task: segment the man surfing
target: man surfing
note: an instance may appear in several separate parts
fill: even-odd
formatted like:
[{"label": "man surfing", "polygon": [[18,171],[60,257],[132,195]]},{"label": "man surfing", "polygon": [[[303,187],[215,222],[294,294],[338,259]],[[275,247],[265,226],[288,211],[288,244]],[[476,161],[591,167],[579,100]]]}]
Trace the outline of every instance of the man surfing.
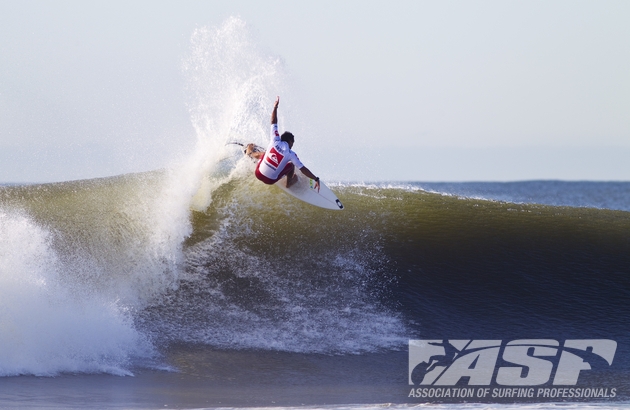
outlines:
[{"label": "man surfing", "polygon": [[252,158],[259,159],[255,172],[255,176],[261,181],[269,185],[274,184],[279,181],[282,177],[287,176],[286,187],[288,188],[298,181],[298,177],[295,173],[296,165],[302,173],[315,181],[315,189],[319,192],[320,185],[319,180],[312,172],[301,163],[296,153],[291,150],[294,143],[294,134],[285,131],[282,135],[279,134],[277,122],[277,111],[279,103],[279,97],[277,97],[274,106],[271,117],[271,140],[267,148],[264,152],[254,152],[255,144],[251,143],[247,145],[245,153]]}]

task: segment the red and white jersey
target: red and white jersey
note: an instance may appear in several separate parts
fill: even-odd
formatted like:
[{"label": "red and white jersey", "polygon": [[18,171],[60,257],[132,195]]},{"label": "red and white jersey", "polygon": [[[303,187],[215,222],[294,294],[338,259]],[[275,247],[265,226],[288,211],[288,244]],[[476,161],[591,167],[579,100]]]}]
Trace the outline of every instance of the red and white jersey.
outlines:
[{"label": "red and white jersey", "polygon": [[304,166],[299,159],[296,153],[291,150],[288,143],[281,140],[277,124],[271,124],[271,141],[267,148],[258,168],[261,174],[272,180],[277,179],[279,175],[288,162],[292,162],[296,168],[300,169]]}]

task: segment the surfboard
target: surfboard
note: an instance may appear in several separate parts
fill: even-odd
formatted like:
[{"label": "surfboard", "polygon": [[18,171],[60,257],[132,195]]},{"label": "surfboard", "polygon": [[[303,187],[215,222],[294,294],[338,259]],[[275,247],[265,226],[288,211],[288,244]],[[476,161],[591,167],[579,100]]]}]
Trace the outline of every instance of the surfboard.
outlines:
[{"label": "surfboard", "polygon": [[285,192],[309,204],[323,208],[333,210],[342,210],[344,207],[340,200],[336,196],[320,179],[319,184],[319,190],[315,189],[316,181],[305,176],[298,170],[294,171],[298,177],[298,181],[289,188],[286,187],[286,176],[285,176],[275,184],[273,184]]},{"label": "surfboard", "polygon": [[[289,188],[286,187],[286,176],[282,178],[274,185],[288,194],[293,196],[298,199],[315,206],[332,210],[341,210],[345,208],[342,203],[320,178],[319,185],[319,189],[315,189],[316,181],[306,176],[296,169],[295,173],[298,177],[298,181]],[[260,152],[264,152],[264,148],[256,145],[253,151]],[[247,145],[239,142],[230,142],[244,147]]]}]

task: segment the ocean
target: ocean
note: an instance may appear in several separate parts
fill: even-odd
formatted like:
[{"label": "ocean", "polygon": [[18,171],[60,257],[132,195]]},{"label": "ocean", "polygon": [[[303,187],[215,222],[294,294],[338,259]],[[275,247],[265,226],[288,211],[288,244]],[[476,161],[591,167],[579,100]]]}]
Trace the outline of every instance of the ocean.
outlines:
[{"label": "ocean", "polygon": [[[252,141],[264,146],[268,133],[270,103],[276,95],[298,95],[280,59],[261,52],[240,20],[233,17],[217,29],[200,28],[193,33],[190,56],[184,61],[191,118],[197,140],[190,152],[177,152],[162,169],[99,178],[38,184],[7,183],[0,186],[0,408],[310,408],[341,409],[394,407],[469,408],[627,408],[630,395],[630,183],[549,181],[457,183],[431,183],[400,181],[368,183],[334,182],[320,174],[345,205],[344,211],[328,211],[308,205],[254,179],[254,165],[229,141]],[[298,114],[289,108],[281,112],[280,123],[289,118],[299,125]]]},{"label": "ocean", "polygon": [[[241,159],[223,163],[208,206],[197,196],[183,195],[181,175],[174,171],[160,171],[89,180],[46,184],[12,185],[0,187],[0,407],[119,407],[123,408],[289,406],[342,406],[431,403],[446,407],[514,403],[524,407],[578,402],[583,406],[624,405],[628,401],[630,366],[628,325],[630,225],[630,183],[537,181],[506,183],[420,183],[330,184],[347,208],[339,212],[318,209],[256,181],[251,174],[252,162]],[[543,397],[436,398],[408,396],[419,384],[409,385],[409,340],[447,340],[499,340],[504,352],[508,342],[518,340],[612,340],[618,343],[611,366],[600,358],[581,372],[576,388],[608,389],[605,397],[575,399]],[[488,388],[505,388],[496,382],[498,364]],[[554,388],[551,378],[533,388]],[[453,386],[468,386],[467,376]]]}]

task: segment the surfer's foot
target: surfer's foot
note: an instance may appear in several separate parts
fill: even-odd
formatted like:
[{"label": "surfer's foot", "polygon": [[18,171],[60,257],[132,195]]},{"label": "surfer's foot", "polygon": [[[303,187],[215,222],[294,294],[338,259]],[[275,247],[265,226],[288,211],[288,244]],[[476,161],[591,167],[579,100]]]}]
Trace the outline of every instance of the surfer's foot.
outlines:
[{"label": "surfer's foot", "polygon": [[287,177],[286,186],[288,188],[295,184],[298,180],[298,176],[295,174],[292,175]]}]

